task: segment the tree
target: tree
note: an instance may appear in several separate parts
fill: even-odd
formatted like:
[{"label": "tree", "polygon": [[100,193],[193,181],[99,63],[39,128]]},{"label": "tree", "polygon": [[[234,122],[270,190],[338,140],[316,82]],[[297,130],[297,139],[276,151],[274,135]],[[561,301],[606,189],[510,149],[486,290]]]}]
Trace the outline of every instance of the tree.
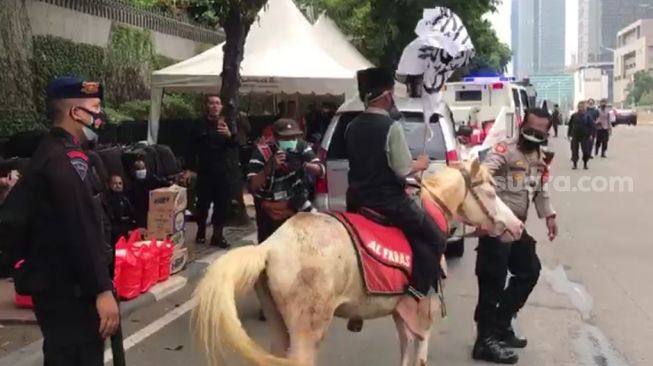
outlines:
[{"label": "tree", "polygon": [[628,94],[626,100],[627,104],[634,105],[632,104],[638,105],[636,104],[644,103],[642,100],[646,93],[653,93],[653,75],[646,71],[642,70],[635,73],[633,77],[633,81],[629,84],[627,88]]},{"label": "tree", "polygon": [[504,71],[512,55],[508,46],[500,42],[490,23],[482,19],[485,14],[496,10],[499,0],[405,0],[401,1],[393,0],[297,0],[305,5],[311,5],[327,12],[345,33],[351,35],[351,42],[371,61],[380,66],[395,69],[404,47],[415,38],[414,30],[416,23],[422,16],[422,9],[437,6],[443,6],[452,10],[463,20],[476,48],[476,56],[468,69],[487,68]]},{"label": "tree", "polygon": [[9,126],[2,126],[1,130],[5,133],[10,133],[22,128],[21,123],[33,122],[36,112],[33,95],[32,48],[32,34],[27,12],[25,0],[7,0],[0,7],[0,70],[4,70],[0,74],[0,113],[7,118],[6,123],[13,124]]}]

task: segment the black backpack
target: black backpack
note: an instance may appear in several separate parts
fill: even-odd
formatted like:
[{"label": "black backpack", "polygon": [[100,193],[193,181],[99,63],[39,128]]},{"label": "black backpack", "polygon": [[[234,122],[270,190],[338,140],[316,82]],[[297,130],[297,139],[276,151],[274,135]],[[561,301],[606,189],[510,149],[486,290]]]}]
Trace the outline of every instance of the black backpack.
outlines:
[{"label": "black backpack", "polygon": [[167,177],[175,175],[181,172],[181,166],[178,161],[170,147],[166,145],[154,145],[160,164],[161,171],[159,171],[159,175],[163,177]]},{"label": "black backpack", "polygon": [[125,176],[125,168],[123,165],[122,157],[123,153],[122,149],[118,146],[111,146],[97,149],[97,153],[101,158],[105,168],[106,168],[106,172],[109,177],[114,175]]}]

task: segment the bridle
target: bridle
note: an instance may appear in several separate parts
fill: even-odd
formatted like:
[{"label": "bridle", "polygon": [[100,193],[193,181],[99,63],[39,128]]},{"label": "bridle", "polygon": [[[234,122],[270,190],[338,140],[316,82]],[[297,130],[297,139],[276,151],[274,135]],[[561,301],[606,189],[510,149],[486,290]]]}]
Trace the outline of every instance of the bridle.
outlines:
[{"label": "bridle", "polygon": [[[479,207],[481,211],[490,222],[495,226],[495,220],[491,215],[489,211],[480,198],[475,190],[475,188],[485,183],[483,180],[474,182],[470,174],[465,167],[455,168],[462,174],[465,184],[465,194],[463,198],[463,203],[469,194]],[[439,197],[434,194],[422,183],[422,189],[426,191],[429,195],[440,207],[449,218],[454,218],[455,216]],[[466,225],[475,226],[469,222],[467,222],[462,203],[461,203],[456,212]]]}]

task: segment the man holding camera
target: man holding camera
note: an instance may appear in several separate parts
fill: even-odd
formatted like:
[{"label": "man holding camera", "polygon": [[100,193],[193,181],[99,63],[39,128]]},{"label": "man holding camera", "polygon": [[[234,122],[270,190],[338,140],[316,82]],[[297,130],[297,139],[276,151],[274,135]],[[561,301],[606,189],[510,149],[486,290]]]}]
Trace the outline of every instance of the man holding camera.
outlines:
[{"label": "man holding camera", "polygon": [[289,218],[298,212],[310,212],[314,210],[308,198],[306,174],[322,177],[325,173],[325,168],[308,144],[298,138],[303,134],[295,121],[290,119],[280,119],[272,125],[274,141],[260,144],[255,149],[249,162],[248,185],[255,199],[256,216],[259,244],[265,240]]}]

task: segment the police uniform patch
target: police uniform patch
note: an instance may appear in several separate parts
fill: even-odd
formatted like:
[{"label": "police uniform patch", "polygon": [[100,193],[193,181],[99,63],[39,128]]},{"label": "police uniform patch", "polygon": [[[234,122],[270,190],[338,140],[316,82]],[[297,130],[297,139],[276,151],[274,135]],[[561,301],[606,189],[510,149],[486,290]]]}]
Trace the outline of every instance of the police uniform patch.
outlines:
[{"label": "police uniform patch", "polygon": [[512,174],[512,178],[514,182],[520,184],[523,182],[525,175],[525,173],[523,172],[513,172]]},{"label": "police uniform patch", "polygon": [[71,164],[74,168],[82,180],[83,182],[87,176],[88,168],[88,156],[80,151],[74,150],[67,152],[67,155],[70,160]]},{"label": "police uniform patch", "polygon": [[507,147],[505,143],[500,143],[495,146],[494,151],[499,154],[505,154],[507,151]]},{"label": "police uniform patch", "polygon": [[88,163],[85,161],[81,159],[71,159],[71,163],[82,180],[82,181],[85,180],[87,174],[88,168]]}]

